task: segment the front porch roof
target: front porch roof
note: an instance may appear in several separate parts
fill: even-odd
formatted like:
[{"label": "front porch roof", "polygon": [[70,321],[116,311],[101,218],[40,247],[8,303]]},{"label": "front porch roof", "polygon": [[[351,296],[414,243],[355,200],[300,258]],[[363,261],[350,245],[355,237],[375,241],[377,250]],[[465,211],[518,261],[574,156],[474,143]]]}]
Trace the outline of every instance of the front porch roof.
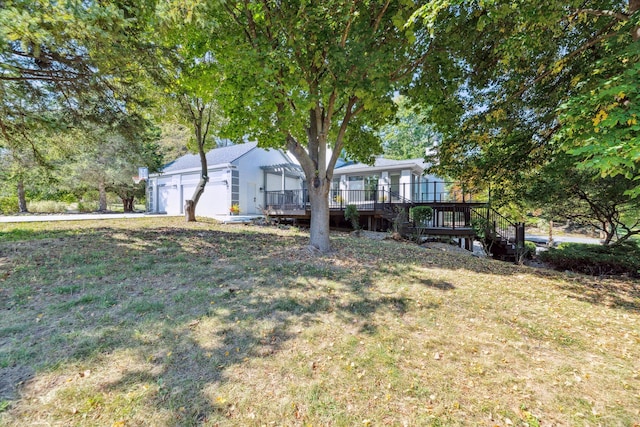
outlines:
[{"label": "front porch roof", "polygon": [[303,176],[303,172],[302,168],[298,165],[289,163],[281,163],[283,164],[269,165],[259,167],[267,173],[271,173],[278,174],[286,173],[291,174],[297,176]]}]

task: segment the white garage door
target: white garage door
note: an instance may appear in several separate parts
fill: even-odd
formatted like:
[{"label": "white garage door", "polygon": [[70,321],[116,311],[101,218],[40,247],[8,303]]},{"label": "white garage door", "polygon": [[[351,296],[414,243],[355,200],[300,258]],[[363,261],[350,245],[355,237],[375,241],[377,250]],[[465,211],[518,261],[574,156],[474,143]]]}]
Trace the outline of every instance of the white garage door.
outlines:
[{"label": "white garage door", "polygon": [[[227,215],[229,212],[229,207],[228,188],[225,182],[209,182],[205,188],[204,192],[201,196],[196,207],[196,215],[204,216],[223,215]],[[186,200],[192,197],[195,190],[195,186],[189,185],[184,185],[182,191],[182,206]],[[184,211],[182,207],[180,211]]]}]

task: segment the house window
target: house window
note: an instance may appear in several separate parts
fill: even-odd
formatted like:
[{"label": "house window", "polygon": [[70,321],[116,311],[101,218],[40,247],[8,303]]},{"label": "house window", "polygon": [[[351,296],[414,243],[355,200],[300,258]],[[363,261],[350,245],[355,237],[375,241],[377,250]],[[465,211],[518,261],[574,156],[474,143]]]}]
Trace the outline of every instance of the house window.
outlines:
[{"label": "house window", "polygon": [[366,176],[364,181],[365,193],[365,200],[372,201],[376,200],[376,197],[379,179],[378,175],[372,175],[370,176]]},{"label": "house window", "polygon": [[231,174],[231,204],[239,204],[239,171],[236,169],[232,169]]},{"label": "house window", "polygon": [[349,176],[348,179],[348,189],[351,191],[360,191],[364,189],[363,177],[361,176]]}]

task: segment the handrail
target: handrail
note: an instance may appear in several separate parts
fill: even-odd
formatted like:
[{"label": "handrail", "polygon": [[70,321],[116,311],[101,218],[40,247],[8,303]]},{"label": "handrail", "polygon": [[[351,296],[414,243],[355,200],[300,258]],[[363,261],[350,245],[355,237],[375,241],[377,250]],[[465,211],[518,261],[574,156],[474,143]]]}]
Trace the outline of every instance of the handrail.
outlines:
[{"label": "handrail", "polygon": [[494,209],[488,206],[481,209],[486,209],[486,212],[479,212],[477,208],[471,208],[472,212],[472,220],[479,218],[486,222],[487,230],[489,232],[494,236],[509,242],[517,243],[517,225],[502,215]]}]

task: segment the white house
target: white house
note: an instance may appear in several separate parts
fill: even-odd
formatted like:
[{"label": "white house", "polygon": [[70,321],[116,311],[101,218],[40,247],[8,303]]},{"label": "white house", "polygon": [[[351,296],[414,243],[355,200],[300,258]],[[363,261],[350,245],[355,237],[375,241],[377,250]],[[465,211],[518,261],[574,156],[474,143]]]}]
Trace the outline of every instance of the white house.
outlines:
[{"label": "white house", "polygon": [[[231,205],[238,204],[241,214],[262,214],[265,191],[301,190],[303,181],[301,169],[290,157],[281,150],[259,148],[255,142],[252,142],[213,149],[206,154],[209,180],[196,208],[196,214],[202,216],[210,216],[229,215]],[[200,179],[201,167],[199,155],[188,154],[165,166],[161,173],[149,175],[147,192],[149,213],[183,214],[185,201],[191,198]]]},{"label": "white house", "polygon": [[336,165],[334,172],[332,184],[332,193],[334,198],[339,196],[364,198],[371,201],[376,196],[380,202],[382,197],[386,198],[390,195],[393,201],[435,202],[446,201],[448,195],[443,179],[432,175],[424,175],[424,171],[427,166],[422,159],[397,160],[387,159],[383,157],[376,157],[374,165],[350,162],[342,162]]},{"label": "white house", "polygon": [[[280,210],[305,209],[307,200],[304,174],[296,161],[282,150],[259,148],[255,142],[212,149],[207,154],[209,180],[196,208],[196,214],[202,216],[214,216],[229,215],[231,205],[237,204],[242,215],[262,214],[264,209],[276,208]],[[373,165],[351,162],[339,161],[334,170],[330,206],[352,203],[360,204],[372,201],[385,202],[435,202],[446,201],[447,193],[443,179],[429,175],[423,175],[426,166],[422,159],[394,160],[378,157]],[[183,214],[185,201],[191,198],[200,178],[201,169],[199,155],[188,154],[165,166],[161,173],[148,175],[148,212],[178,215]]]}]

